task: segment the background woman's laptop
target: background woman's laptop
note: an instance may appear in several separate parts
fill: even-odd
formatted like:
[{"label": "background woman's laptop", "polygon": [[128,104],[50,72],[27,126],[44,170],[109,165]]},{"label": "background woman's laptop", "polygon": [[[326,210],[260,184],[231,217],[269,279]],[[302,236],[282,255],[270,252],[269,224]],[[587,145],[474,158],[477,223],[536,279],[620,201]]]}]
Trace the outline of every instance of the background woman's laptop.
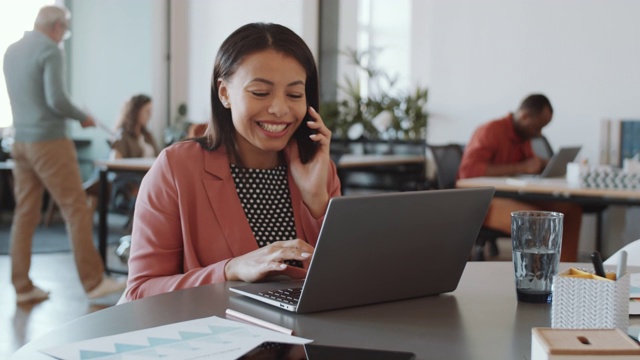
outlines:
[{"label": "background woman's laptop", "polygon": [[438,294],[455,290],[457,286],[493,195],[494,188],[477,188],[389,193],[372,195],[337,197],[330,201],[306,280],[258,283],[230,287],[232,291],[290,311],[306,313]]},{"label": "background woman's laptop", "polygon": [[560,148],[560,150],[551,157],[543,171],[539,174],[531,175],[521,175],[517,177],[525,178],[545,178],[560,177],[565,176],[566,172],[567,165],[575,159],[581,148],[580,146],[576,147],[566,147]]}]

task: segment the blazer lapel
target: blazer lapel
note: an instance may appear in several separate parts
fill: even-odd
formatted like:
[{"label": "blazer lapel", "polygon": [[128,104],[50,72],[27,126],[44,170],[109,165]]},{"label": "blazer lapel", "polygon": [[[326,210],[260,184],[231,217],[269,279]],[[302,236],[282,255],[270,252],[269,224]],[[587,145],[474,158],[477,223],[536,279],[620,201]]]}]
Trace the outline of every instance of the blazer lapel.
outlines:
[{"label": "blazer lapel", "polygon": [[215,215],[221,227],[225,238],[234,256],[239,256],[258,249],[257,242],[253,234],[237,194],[234,182],[230,172],[230,165],[224,150],[220,149],[212,152],[205,152],[204,163],[205,173],[211,175],[203,177],[203,183],[206,190],[209,201]]}]

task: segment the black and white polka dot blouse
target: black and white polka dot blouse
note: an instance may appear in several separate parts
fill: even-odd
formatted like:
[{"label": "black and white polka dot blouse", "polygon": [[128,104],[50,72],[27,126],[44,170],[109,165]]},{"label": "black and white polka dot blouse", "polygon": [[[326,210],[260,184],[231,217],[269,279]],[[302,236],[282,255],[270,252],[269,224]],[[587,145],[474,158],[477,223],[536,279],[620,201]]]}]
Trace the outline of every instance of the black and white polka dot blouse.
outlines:
[{"label": "black and white polka dot blouse", "polygon": [[[237,192],[248,221],[259,247],[263,247],[276,241],[297,239],[297,237],[287,177],[287,167],[283,165],[272,169],[255,169],[238,167],[232,164],[231,171]],[[284,261],[288,264],[301,267],[303,265],[298,261]]]}]

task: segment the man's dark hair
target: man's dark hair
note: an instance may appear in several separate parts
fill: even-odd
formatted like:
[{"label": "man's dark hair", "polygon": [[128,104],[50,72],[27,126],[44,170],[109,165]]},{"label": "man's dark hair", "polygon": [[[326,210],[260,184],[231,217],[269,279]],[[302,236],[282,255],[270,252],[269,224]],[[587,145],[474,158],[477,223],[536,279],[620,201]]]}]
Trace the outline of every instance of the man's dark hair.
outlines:
[{"label": "man's dark hair", "polygon": [[552,114],[553,112],[553,108],[549,100],[545,95],[539,94],[533,94],[526,97],[522,102],[520,106],[519,110],[525,110],[534,115],[540,114],[545,108],[549,108]]}]

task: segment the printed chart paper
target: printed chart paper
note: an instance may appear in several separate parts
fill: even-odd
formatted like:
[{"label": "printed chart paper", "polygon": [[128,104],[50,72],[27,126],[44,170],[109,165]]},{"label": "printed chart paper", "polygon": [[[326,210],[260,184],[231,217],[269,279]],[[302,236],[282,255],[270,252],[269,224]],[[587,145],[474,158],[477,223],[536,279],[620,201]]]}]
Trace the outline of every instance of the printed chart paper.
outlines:
[{"label": "printed chart paper", "polygon": [[270,330],[213,316],[211,317],[182,322],[109,336],[78,342],[52,348],[40,349],[43,353],[59,359],[72,360],[103,360],[164,359],[188,360],[193,359],[235,359],[265,341],[304,344],[311,342],[311,340],[283,334]]}]

